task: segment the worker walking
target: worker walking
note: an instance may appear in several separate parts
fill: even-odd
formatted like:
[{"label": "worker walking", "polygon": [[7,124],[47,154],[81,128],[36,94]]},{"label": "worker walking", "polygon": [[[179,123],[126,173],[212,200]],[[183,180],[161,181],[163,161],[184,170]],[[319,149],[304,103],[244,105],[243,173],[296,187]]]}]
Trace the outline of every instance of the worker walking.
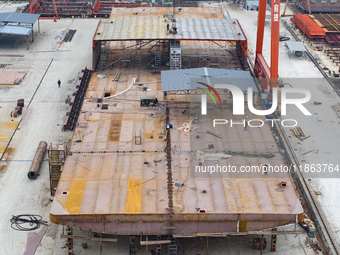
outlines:
[{"label": "worker walking", "polygon": [[58,86],[60,89],[61,82],[59,78],[58,81]]},{"label": "worker walking", "polygon": [[167,31],[168,33],[170,26],[169,28],[169,23],[167,23]]}]

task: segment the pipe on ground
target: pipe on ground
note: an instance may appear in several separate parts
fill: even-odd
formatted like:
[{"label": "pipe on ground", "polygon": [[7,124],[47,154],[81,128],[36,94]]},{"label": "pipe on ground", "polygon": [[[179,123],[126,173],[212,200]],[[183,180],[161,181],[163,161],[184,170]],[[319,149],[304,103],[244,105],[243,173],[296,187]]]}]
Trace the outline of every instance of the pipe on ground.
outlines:
[{"label": "pipe on ground", "polygon": [[44,141],[41,141],[38,147],[34,158],[29,171],[28,174],[28,178],[31,179],[36,179],[38,175],[43,158],[46,151],[47,145],[48,144]]}]

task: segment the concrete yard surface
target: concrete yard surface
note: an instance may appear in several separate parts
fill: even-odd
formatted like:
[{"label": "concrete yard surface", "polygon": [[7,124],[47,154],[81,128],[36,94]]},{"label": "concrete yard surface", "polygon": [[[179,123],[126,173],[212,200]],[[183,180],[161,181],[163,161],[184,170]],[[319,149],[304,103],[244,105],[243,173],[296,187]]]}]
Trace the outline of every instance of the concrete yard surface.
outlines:
[{"label": "concrete yard surface", "polygon": [[[62,132],[61,129],[66,110],[65,99],[75,90],[75,84],[68,84],[69,80],[73,79],[84,66],[91,66],[91,53],[92,39],[98,20],[63,19],[56,22],[52,20],[40,21],[41,34],[36,33],[34,42],[27,51],[25,39],[18,37],[0,37],[0,63],[12,63],[3,70],[27,73],[21,84],[0,89],[0,121],[1,125],[0,146],[1,159],[0,167],[1,171],[0,178],[0,241],[1,245],[0,254],[23,254],[26,249],[28,233],[16,231],[11,228],[10,220],[12,215],[27,214],[37,214],[42,216],[44,220],[49,221],[50,198],[48,164],[45,156],[38,179],[34,181],[28,179],[27,174],[37,147],[40,141],[44,140],[48,143],[60,140],[71,140],[71,132]],[[78,30],[71,43],[60,44],[60,35],[69,28]],[[21,98],[25,99],[25,104],[22,115],[15,118],[10,118],[10,112],[15,108],[17,100]],[[60,89],[56,83],[59,78],[63,82]],[[48,244],[46,250],[40,254],[59,254],[52,252],[48,253]],[[7,151],[3,154],[7,146]]]}]

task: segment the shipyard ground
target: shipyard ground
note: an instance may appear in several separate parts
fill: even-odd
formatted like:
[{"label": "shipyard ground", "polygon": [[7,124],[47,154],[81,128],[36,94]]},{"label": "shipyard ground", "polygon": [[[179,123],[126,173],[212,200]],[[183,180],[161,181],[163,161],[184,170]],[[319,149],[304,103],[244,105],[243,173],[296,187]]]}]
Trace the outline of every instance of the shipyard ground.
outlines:
[{"label": "shipyard ground", "polygon": [[[308,89],[312,95],[308,108],[314,116],[307,118],[297,111],[292,111],[291,115],[286,117],[295,119],[299,122],[299,126],[310,136],[310,140],[300,141],[294,137],[289,129],[285,129],[287,136],[291,136],[290,141],[300,161],[312,164],[324,163],[327,164],[339,164],[339,159],[337,151],[339,151],[339,143],[335,142],[340,140],[339,123],[339,115],[333,110],[332,106],[339,105],[340,101],[339,97],[312,62],[303,58],[293,58],[289,60],[284,41],[280,43],[279,68],[279,76],[295,87],[299,87]],[[340,182],[338,172],[331,175],[325,175],[318,178],[312,173],[306,173],[305,178],[310,180],[311,187],[316,191],[323,193],[317,197],[323,212],[325,213],[325,218],[329,223],[336,238],[338,243],[340,243],[340,223],[338,215],[336,213],[339,209],[339,195],[338,191]],[[257,12],[248,12],[243,9],[237,8],[233,5],[230,5],[229,12],[232,17],[238,18],[248,38],[250,52],[255,48],[256,28],[256,22]],[[322,67],[326,67],[337,72],[338,67],[323,53],[315,51],[308,47],[312,51],[312,55],[319,54],[321,59],[318,61]],[[265,29],[264,50],[263,56],[270,62],[270,28]],[[280,36],[287,36],[293,39],[288,30],[282,25],[280,32]],[[300,31],[297,30],[300,39],[308,46],[308,40],[301,35]],[[281,18],[287,21],[291,26],[290,17]],[[314,101],[322,102],[322,105],[313,105]],[[308,78],[314,79],[315,83],[309,83]],[[285,5],[281,4],[281,14],[283,11]],[[250,55],[250,59],[254,59],[254,55]],[[242,19],[243,16],[247,16],[247,19]],[[305,78],[307,82],[302,82]]]}]

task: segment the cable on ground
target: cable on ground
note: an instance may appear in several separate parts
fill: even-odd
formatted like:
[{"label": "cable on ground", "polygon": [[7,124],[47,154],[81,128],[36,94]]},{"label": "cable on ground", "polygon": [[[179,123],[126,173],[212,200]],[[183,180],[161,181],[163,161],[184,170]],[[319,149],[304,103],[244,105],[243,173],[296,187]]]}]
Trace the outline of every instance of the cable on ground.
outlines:
[{"label": "cable on ground", "polygon": [[40,226],[41,225],[48,225],[48,222],[43,220],[41,216],[37,215],[24,214],[22,215],[12,216],[11,221],[10,219],[12,229],[20,231],[30,231],[38,229]]}]

